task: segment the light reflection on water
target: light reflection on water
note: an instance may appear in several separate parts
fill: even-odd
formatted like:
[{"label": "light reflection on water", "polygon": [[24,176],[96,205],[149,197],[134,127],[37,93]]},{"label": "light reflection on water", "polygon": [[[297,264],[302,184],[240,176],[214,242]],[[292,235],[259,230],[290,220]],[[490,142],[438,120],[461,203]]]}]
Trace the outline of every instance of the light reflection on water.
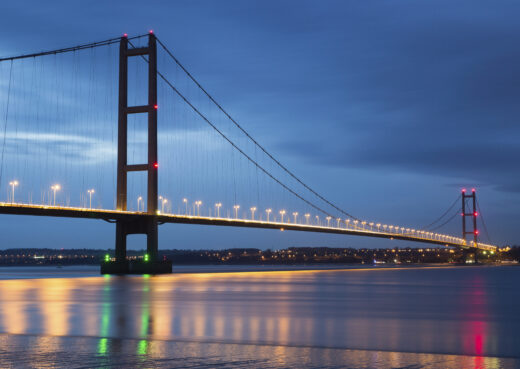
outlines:
[{"label": "light reflection on water", "polygon": [[[109,366],[124,358],[135,364],[155,359],[184,360],[192,364],[203,358],[232,366],[244,366],[244,360],[255,360],[247,364],[260,367],[281,366],[307,367],[347,363],[352,367],[397,367],[414,364],[424,367],[441,362],[443,367],[491,368],[520,366],[519,360],[493,358],[498,357],[519,358],[520,296],[516,283],[520,276],[520,267],[472,267],[463,268],[321,271],[298,271],[179,274],[165,276],[22,279],[0,280],[0,331],[7,334],[0,337],[11,352],[24,351],[27,358],[36,355],[58,357],[52,353],[58,351],[68,358],[81,344],[85,355],[95,353],[95,366],[105,361]],[[9,360],[9,352],[0,350],[0,359]]]}]

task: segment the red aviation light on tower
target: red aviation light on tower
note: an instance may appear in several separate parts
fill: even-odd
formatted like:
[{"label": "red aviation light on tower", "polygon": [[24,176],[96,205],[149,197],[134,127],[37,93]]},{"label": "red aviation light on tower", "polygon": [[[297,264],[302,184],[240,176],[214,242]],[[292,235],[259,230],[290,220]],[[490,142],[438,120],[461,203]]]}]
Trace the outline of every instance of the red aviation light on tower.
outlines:
[{"label": "red aviation light on tower", "polygon": [[466,189],[464,187],[462,190],[462,193],[465,193],[466,191]]},{"label": "red aviation light on tower", "polygon": [[479,233],[478,229],[477,231],[476,229],[474,232],[475,235],[478,235]]},{"label": "red aviation light on tower", "polygon": [[474,217],[477,217],[478,216],[478,212],[474,212],[473,216],[474,214]]},{"label": "red aviation light on tower", "polygon": [[127,38],[128,36],[127,32],[126,34],[125,32],[123,35],[124,38]]},{"label": "red aviation light on tower", "polygon": [[153,30],[149,30],[149,34],[153,34],[155,32]]},{"label": "red aviation light on tower", "polygon": [[474,188],[472,188],[472,192],[475,193],[476,191],[476,189]]},{"label": "red aviation light on tower", "polygon": [[158,109],[158,105],[156,103],[154,106],[155,111],[156,110]]},{"label": "red aviation light on tower", "polygon": [[159,165],[156,161],[153,165],[155,169],[156,167],[156,170],[159,166]]}]

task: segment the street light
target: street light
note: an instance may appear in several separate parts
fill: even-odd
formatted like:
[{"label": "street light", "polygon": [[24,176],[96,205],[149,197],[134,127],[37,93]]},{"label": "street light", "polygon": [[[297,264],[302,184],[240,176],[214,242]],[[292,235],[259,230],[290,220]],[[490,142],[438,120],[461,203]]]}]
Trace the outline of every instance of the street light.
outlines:
[{"label": "street light", "polygon": [[340,224],[341,220],[340,218],[335,219],[337,220],[337,228],[340,228]]},{"label": "street light", "polygon": [[[137,199],[137,210],[139,213],[140,209],[140,203],[141,203],[143,199],[142,196],[139,196]],[[143,211],[144,209],[144,202],[143,204]]]},{"label": "street light", "polygon": [[251,212],[251,216],[252,218],[250,219],[254,220],[254,214],[257,209],[256,207],[252,207],[250,208]]},{"label": "street light", "polygon": [[219,219],[220,215],[220,208],[222,205],[222,203],[216,203],[215,205],[217,212],[217,216]]},{"label": "street light", "polygon": [[327,222],[327,227],[330,227],[330,224],[331,216],[327,216],[326,218]]},{"label": "street light", "polygon": [[306,219],[306,224],[309,225],[309,221],[310,215],[311,214],[307,213],[304,215]]},{"label": "street light", "polygon": [[272,211],[272,209],[268,208],[267,210],[266,208],[267,218],[267,222],[269,222],[269,216]]},{"label": "street light", "polygon": [[188,215],[188,200],[187,198],[183,198],[183,202],[185,203],[185,215]]},{"label": "street light", "polygon": [[292,214],[294,217],[294,224],[298,223],[297,222],[297,220],[298,212],[293,212]]},{"label": "street light", "polygon": [[161,204],[161,213],[164,213],[164,205],[169,201],[165,198],[163,198]]},{"label": "street light", "polygon": [[56,185],[51,186],[51,188],[53,191],[53,195],[54,195],[53,200],[53,204],[55,207],[56,203],[56,191],[60,190],[61,188],[62,187],[58,184],[54,184]]},{"label": "street light", "polygon": [[285,210],[280,210],[279,212],[281,216],[281,223],[283,223],[283,218],[286,212]]},{"label": "street light", "polygon": [[319,217],[318,215],[315,216],[316,220],[316,224],[319,226],[320,226],[320,222]]},{"label": "street light", "polygon": [[346,225],[347,230],[348,229],[350,221],[350,219],[346,219],[345,221]]},{"label": "street light", "polygon": [[195,202],[195,203],[197,207],[197,216],[200,216],[200,205],[203,203],[200,201],[201,200]]},{"label": "street light", "polygon": [[14,199],[15,187],[18,186],[19,182],[16,180],[9,182],[9,184],[12,188],[12,194],[11,203],[14,203]]},{"label": "street light", "polygon": [[92,194],[95,192],[94,189],[90,189],[86,191],[89,193],[89,207],[91,210],[92,206]]},{"label": "street light", "polygon": [[235,219],[238,219],[238,210],[240,207],[240,205],[235,205],[233,206],[235,213]]}]

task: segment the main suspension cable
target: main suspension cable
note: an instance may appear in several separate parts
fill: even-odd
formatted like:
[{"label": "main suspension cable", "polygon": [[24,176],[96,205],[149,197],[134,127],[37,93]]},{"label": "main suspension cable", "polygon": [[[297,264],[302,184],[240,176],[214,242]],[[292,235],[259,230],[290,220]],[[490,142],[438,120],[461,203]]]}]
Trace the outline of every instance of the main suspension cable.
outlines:
[{"label": "main suspension cable", "polygon": [[[333,216],[323,209],[306,199],[295,191],[282,182],[268,171],[256,161],[247,154],[220,130],[181,93],[158,69],[157,74],[179,97],[198,115],[218,133],[222,137],[245,157],[249,161],[259,169],[289,192],[315,209],[328,216]],[[141,55],[144,60],[148,63],[150,62],[145,56]],[[129,43],[133,48],[135,46],[129,41]]]},{"label": "main suspension cable", "polygon": [[432,222],[426,226],[422,227],[422,229],[428,230],[429,228],[443,219],[452,209],[460,199],[461,195],[459,194],[455,200],[450,206],[442,215]]},{"label": "main suspension cable", "polygon": [[430,229],[430,231],[434,231],[441,228],[447,224],[460,214],[460,213],[462,209],[459,209],[459,210],[443,223],[437,226],[432,229]]},{"label": "main suspension cable", "polygon": [[162,43],[160,39],[156,38],[160,45],[175,62],[197,86],[217,107],[237,128],[241,131],[261,150],[282,169],[305,188],[327,204],[343,214],[355,220],[360,220],[337,206],[325,198],[306,184],[271,154],[250,135],[236,120],[232,118],[230,114],[211,96],[193,76],[180,62],[166,46]]},{"label": "main suspension cable", "polygon": [[[72,52],[95,47],[104,46],[116,43],[120,41],[120,37],[116,38],[112,38],[107,40],[95,42],[64,48],[52,50],[29,54],[24,54],[16,56],[0,58],[0,62],[6,61],[10,61],[22,59],[38,57],[42,56],[59,54],[64,53]],[[128,39],[135,39],[147,36],[144,33],[143,35],[135,36]]]},{"label": "main suspension cable", "polygon": [[476,202],[477,204],[478,213],[480,214],[480,218],[482,222],[483,228],[485,232],[487,239],[490,244],[494,243],[492,242],[488,232],[487,228],[483,215],[482,211],[481,211],[479,203],[477,198]]}]

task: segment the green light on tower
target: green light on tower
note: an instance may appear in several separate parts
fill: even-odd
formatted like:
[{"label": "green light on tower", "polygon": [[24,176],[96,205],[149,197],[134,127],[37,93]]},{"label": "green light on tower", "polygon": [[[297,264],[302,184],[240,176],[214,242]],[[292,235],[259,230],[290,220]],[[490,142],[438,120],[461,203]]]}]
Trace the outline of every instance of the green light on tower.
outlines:
[{"label": "green light on tower", "polygon": [[105,263],[106,262],[109,262],[110,260],[110,255],[108,254],[106,254],[104,258]]},{"label": "green light on tower", "polygon": [[144,256],[144,261],[147,262],[149,261],[149,256],[150,255],[146,254]]}]

